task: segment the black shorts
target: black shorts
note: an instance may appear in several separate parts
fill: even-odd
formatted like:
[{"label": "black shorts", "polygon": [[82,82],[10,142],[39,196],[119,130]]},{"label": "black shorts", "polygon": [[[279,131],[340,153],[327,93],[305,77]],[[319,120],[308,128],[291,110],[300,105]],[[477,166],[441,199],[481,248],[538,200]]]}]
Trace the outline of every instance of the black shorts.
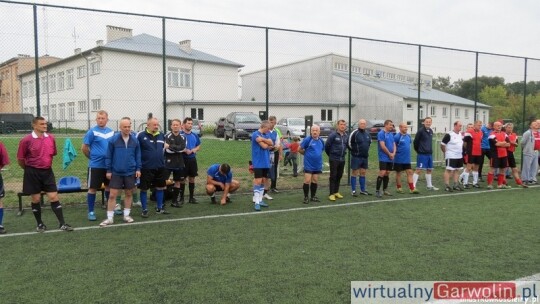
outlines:
[{"label": "black shorts", "polygon": [[270,169],[268,168],[253,168],[254,178],[258,179],[259,178],[269,178],[269,173]]},{"label": "black shorts", "polygon": [[0,199],[4,197],[5,195],[5,191],[4,187],[3,178],[1,174],[0,175]]},{"label": "black shorts", "polygon": [[185,171],[184,168],[181,168],[177,169],[168,169],[170,172],[169,177],[172,172],[173,177],[173,181],[183,181],[185,177],[184,172]]},{"label": "black shorts", "polygon": [[124,176],[112,175],[109,185],[111,189],[131,189],[135,188],[135,180],[136,180],[135,176]]},{"label": "black shorts", "polygon": [[166,180],[169,175],[169,171],[165,168],[160,168],[156,169],[141,169],[141,175],[139,189],[145,191],[151,188],[157,187],[162,188],[166,186]]},{"label": "black shorts", "polygon": [[467,159],[467,164],[474,164],[479,165],[483,163],[483,157],[482,155],[478,156],[469,155]]},{"label": "black shorts", "polygon": [[109,181],[106,177],[107,170],[104,168],[88,168],[88,187],[91,189],[100,189],[104,183],[105,187],[109,185]]},{"label": "black shorts", "polygon": [[353,170],[364,169],[368,169],[368,158],[356,156],[351,156],[351,169]]},{"label": "black shorts", "polygon": [[394,167],[394,163],[390,162],[387,162],[379,161],[379,170],[381,170],[392,171]]},{"label": "black shorts", "polygon": [[494,168],[496,168],[505,169],[507,166],[508,168],[508,157],[501,157],[495,158],[497,157],[491,157],[490,162],[490,166]]},{"label": "black shorts", "polygon": [[322,172],[323,171],[317,170],[316,171],[310,170],[304,170],[304,173],[311,174],[321,174]]},{"label": "black shorts", "polygon": [[412,169],[412,167],[410,163],[406,164],[394,163],[393,169],[398,172],[399,172]]},{"label": "black shorts", "polygon": [[451,171],[463,168],[463,158],[458,158],[460,159],[447,159],[445,160],[446,168],[444,169],[448,170],[452,170]]},{"label": "black shorts", "polygon": [[23,193],[31,195],[41,193],[42,191],[48,193],[53,192],[57,192],[57,187],[55,179],[54,173],[51,168],[47,169],[40,169],[26,166],[24,170],[23,187]]},{"label": "black shorts", "polygon": [[196,158],[185,158],[184,161],[185,165],[184,172],[184,177],[194,177],[198,176],[198,167]]},{"label": "black shorts", "polygon": [[508,166],[511,168],[515,168],[517,167],[515,158],[513,152],[508,152]]},{"label": "black shorts", "polygon": [[221,186],[215,185],[214,185],[216,193],[218,191],[224,191],[224,190]]}]

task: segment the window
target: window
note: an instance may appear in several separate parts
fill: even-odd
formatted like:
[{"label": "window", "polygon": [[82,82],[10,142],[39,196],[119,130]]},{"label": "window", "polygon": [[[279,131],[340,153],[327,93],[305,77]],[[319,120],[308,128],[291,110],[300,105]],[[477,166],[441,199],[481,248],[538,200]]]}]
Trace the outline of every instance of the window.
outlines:
[{"label": "window", "polygon": [[30,80],[28,83],[28,97],[31,97],[35,95],[35,91],[34,80]]},{"label": "window", "polygon": [[408,126],[412,126],[413,122],[414,121],[406,121],[406,123]]},{"label": "window", "polygon": [[68,69],[66,72],[66,88],[69,89],[73,89],[74,87],[74,82],[73,69]]},{"label": "window", "polygon": [[183,87],[187,88],[191,87],[191,70],[187,69],[183,69],[172,67],[168,67],[168,71],[167,80],[168,86],[173,87]]},{"label": "window", "polygon": [[442,110],[442,115],[443,117],[447,117],[448,116],[447,112],[448,108],[447,107],[443,107]]},{"label": "window", "polygon": [[85,113],[87,110],[87,105],[86,100],[80,100],[82,101],[78,101],[78,112],[81,113]]},{"label": "window", "polygon": [[58,87],[58,91],[60,91],[64,90],[65,86],[65,75],[63,71],[58,73],[57,72]]},{"label": "window", "polygon": [[42,76],[40,80],[41,94],[46,94],[48,89],[48,80],[47,76]]},{"label": "window", "polygon": [[56,90],[56,74],[50,74],[49,76],[49,80],[48,82],[49,86],[48,88],[49,92],[55,92]]},{"label": "window", "polygon": [[460,109],[459,108],[455,108],[455,118],[459,118],[460,116]]},{"label": "window", "polygon": [[86,66],[80,66],[78,67],[77,68],[77,76],[78,78],[82,78],[86,77]]},{"label": "window", "polygon": [[101,108],[101,99],[92,99],[91,102],[92,102],[92,106],[91,110],[94,111],[99,111]]},{"label": "window", "polygon": [[51,112],[50,116],[50,120],[56,120],[57,118],[56,105],[50,105],[50,112]]},{"label": "window", "polygon": [[28,97],[28,82],[23,82],[22,87],[22,97],[24,98]]},{"label": "window", "polygon": [[333,110],[329,109],[322,109],[321,112],[321,120],[324,121],[331,121],[333,120],[332,113]]},{"label": "window", "polygon": [[464,109],[464,115],[465,119],[468,119],[469,117],[469,109]]},{"label": "window", "polygon": [[100,74],[100,69],[101,61],[95,61],[90,63],[90,75]]},{"label": "window", "polygon": [[65,119],[65,105],[66,104],[62,103],[58,105],[58,111],[59,119],[60,121],[64,121]]},{"label": "window", "polygon": [[407,106],[407,110],[413,110],[413,105],[409,103],[407,103],[406,108]]},{"label": "window", "polygon": [[48,107],[47,105],[43,105],[42,107],[42,111],[41,112],[42,116],[48,116]]},{"label": "window", "polygon": [[374,73],[373,69],[365,68],[363,70],[363,74],[366,75],[373,75]]},{"label": "window", "polygon": [[392,79],[392,80],[396,78],[396,75],[393,73],[387,73],[387,77],[388,79]]},{"label": "window", "polygon": [[482,120],[483,122],[487,122],[487,120],[486,111],[484,111],[483,110],[482,115],[483,113],[482,118],[483,116]]},{"label": "window", "polygon": [[204,120],[204,109],[202,108],[191,108],[191,118],[195,119]]},{"label": "window", "polygon": [[436,106],[431,106],[430,109],[430,116],[431,116],[435,117],[436,115]]},{"label": "window", "polygon": [[75,121],[75,102],[69,102],[68,105],[68,120],[71,121]]},{"label": "window", "polygon": [[351,71],[352,73],[356,73],[360,74],[361,72],[361,67],[356,66],[352,66]]},{"label": "window", "polygon": [[335,70],[344,71],[348,71],[348,65],[343,63],[336,63],[338,62],[334,63],[334,68]]}]

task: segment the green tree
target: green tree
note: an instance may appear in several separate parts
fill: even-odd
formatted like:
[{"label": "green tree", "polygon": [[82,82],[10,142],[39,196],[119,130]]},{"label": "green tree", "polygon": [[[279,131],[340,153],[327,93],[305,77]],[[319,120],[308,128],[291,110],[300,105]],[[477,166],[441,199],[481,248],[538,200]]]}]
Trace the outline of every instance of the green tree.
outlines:
[{"label": "green tree", "polygon": [[[453,83],[454,90],[454,94],[468,99],[475,100],[475,88],[476,90],[475,83],[476,85],[475,77],[467,80],[460,79]],[[503,87],[505,83],[503,77],[491,76],[479,76],[478,79],[478,92],[480,93],[486,86],[495,87],[499,85],[503,85]]]},{"label": "green tree", "polygon": [[446,77],[438,76],[437,77],[433,79],[433,83],[432,87],[435,89],[443,91],[448,93],[452,93],[453,91],[453,85],[449,76]]}]

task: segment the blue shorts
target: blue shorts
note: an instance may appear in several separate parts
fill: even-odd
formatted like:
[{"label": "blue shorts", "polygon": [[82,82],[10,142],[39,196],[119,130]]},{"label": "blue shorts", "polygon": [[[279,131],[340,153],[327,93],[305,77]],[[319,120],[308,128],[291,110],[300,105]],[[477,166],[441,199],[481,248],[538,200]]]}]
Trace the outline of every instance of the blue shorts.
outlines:
[{"label": "blue shorts", "polygon": [[368,158],[362,157],[358,157],[352,156],[351,159],[351,169],[353,170],[364,169],[368,169]]},{"label": "blue shorts", "polygon": [[433,156],[430,154],[418,154],[417,157],[417,162],[416,169],[426,170],[430,169],[429,170],[433,169]]}]

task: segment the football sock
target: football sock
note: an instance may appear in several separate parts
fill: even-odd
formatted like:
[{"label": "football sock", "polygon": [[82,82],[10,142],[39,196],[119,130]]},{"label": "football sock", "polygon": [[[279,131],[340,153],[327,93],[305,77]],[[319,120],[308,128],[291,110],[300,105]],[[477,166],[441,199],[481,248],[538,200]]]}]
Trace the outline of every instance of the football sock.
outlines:
[{"label": "football sock", "polygon": [[131,215],[130,214],[130,210],[132,209],[128,208],[124,208],[124,217]]},{"label": "football sock", "polygon": [[55,201],[57,202],[51,202],[51,208],[56,216],[61,226],[65,224],[62,207],[59,201]]},{"label": "football sock", "polygon": [[4,208],[0,208],[0,227],[3,223],[3,218],[4,212]]},{"label": "football sock", "polygon": [[432,182],[432,175],[430,174],[425,173],[427,174],[425,175],[426,179],[427,187],[433,187]]},{"label": "football sock", "polygon": [[107,216],[108,220],[113,221],[114,213],[114,211],[107,211]]},{"label": "football sock", "polygon": [[315,197],[317,191],[318,185],[317,183],[313,183],[313,181],[310,185],[311,195],[312,198]]},{"label": "football sock", "polygon": [[104,191],[105,201],[108,201],[110,193],[110,191]]},{"label": "football sock", "polygon": [[412,183],[408,183],[409,187],[410,190],[414,190],[415,188],[414,189],[414,184]]},{"label": "football sock", "polygon": [[41,217],[41,206],[40,202],[36,202],[38,203],[33,203],[31,204],[32,208],[32,211],[35,218],[38,224],[43,224]]},{"label": "football sock", "polygon": [[353,192],[356,191],[356,184],[357,178],[356,176],[352,176],[351,179],[351,189]]},{"label": "football sock", "polygon": [[414,173],[413,176],[413,183],[415,187],[419,178],[419,175],[416,173]]},{"label": "football sock", "polygon": [[364,176],[360,176],[360,182],[359,180],[360,186],[361,191],[365,191],[366,187],[366,177]]},{"label": "football sock", "polygon": [[383,177],[379,176],[377,177],[376,186],[376,190],[379,191],[381,186],[383,182]]},{"label": "football sock", "polygon": [[96,194],[95,193],[91,194],[92,193],[87,193],[87,198],[88,212],[94,212],[94,207],[96,198]]},{"label": "football sock", "polygon": [[383,179],[383,190],[386,190],[388,188],[389,180],[389,176],[384,176]]},{"label": "football sock", "polygon": [[142,210],[147,210],[147,191],[140,191],[140,199],[142,207],[141,206]]},{"label": "football sock", "polygon": [[164,190],[162,189],[158,189],[160,190],[156,190],[156,196],[157,208],[161,210],[162,208],[163,210],[163,206]]},{"label": "football sock", "polygon": [[309,184],[304,183],[303,185],[303,189],[304,197],[308,197],[309,193]]},{"label": "football sock", "polygon": [[194,197],[194,195],[195,183],[189,183],[189,197],[190,199]]}]

